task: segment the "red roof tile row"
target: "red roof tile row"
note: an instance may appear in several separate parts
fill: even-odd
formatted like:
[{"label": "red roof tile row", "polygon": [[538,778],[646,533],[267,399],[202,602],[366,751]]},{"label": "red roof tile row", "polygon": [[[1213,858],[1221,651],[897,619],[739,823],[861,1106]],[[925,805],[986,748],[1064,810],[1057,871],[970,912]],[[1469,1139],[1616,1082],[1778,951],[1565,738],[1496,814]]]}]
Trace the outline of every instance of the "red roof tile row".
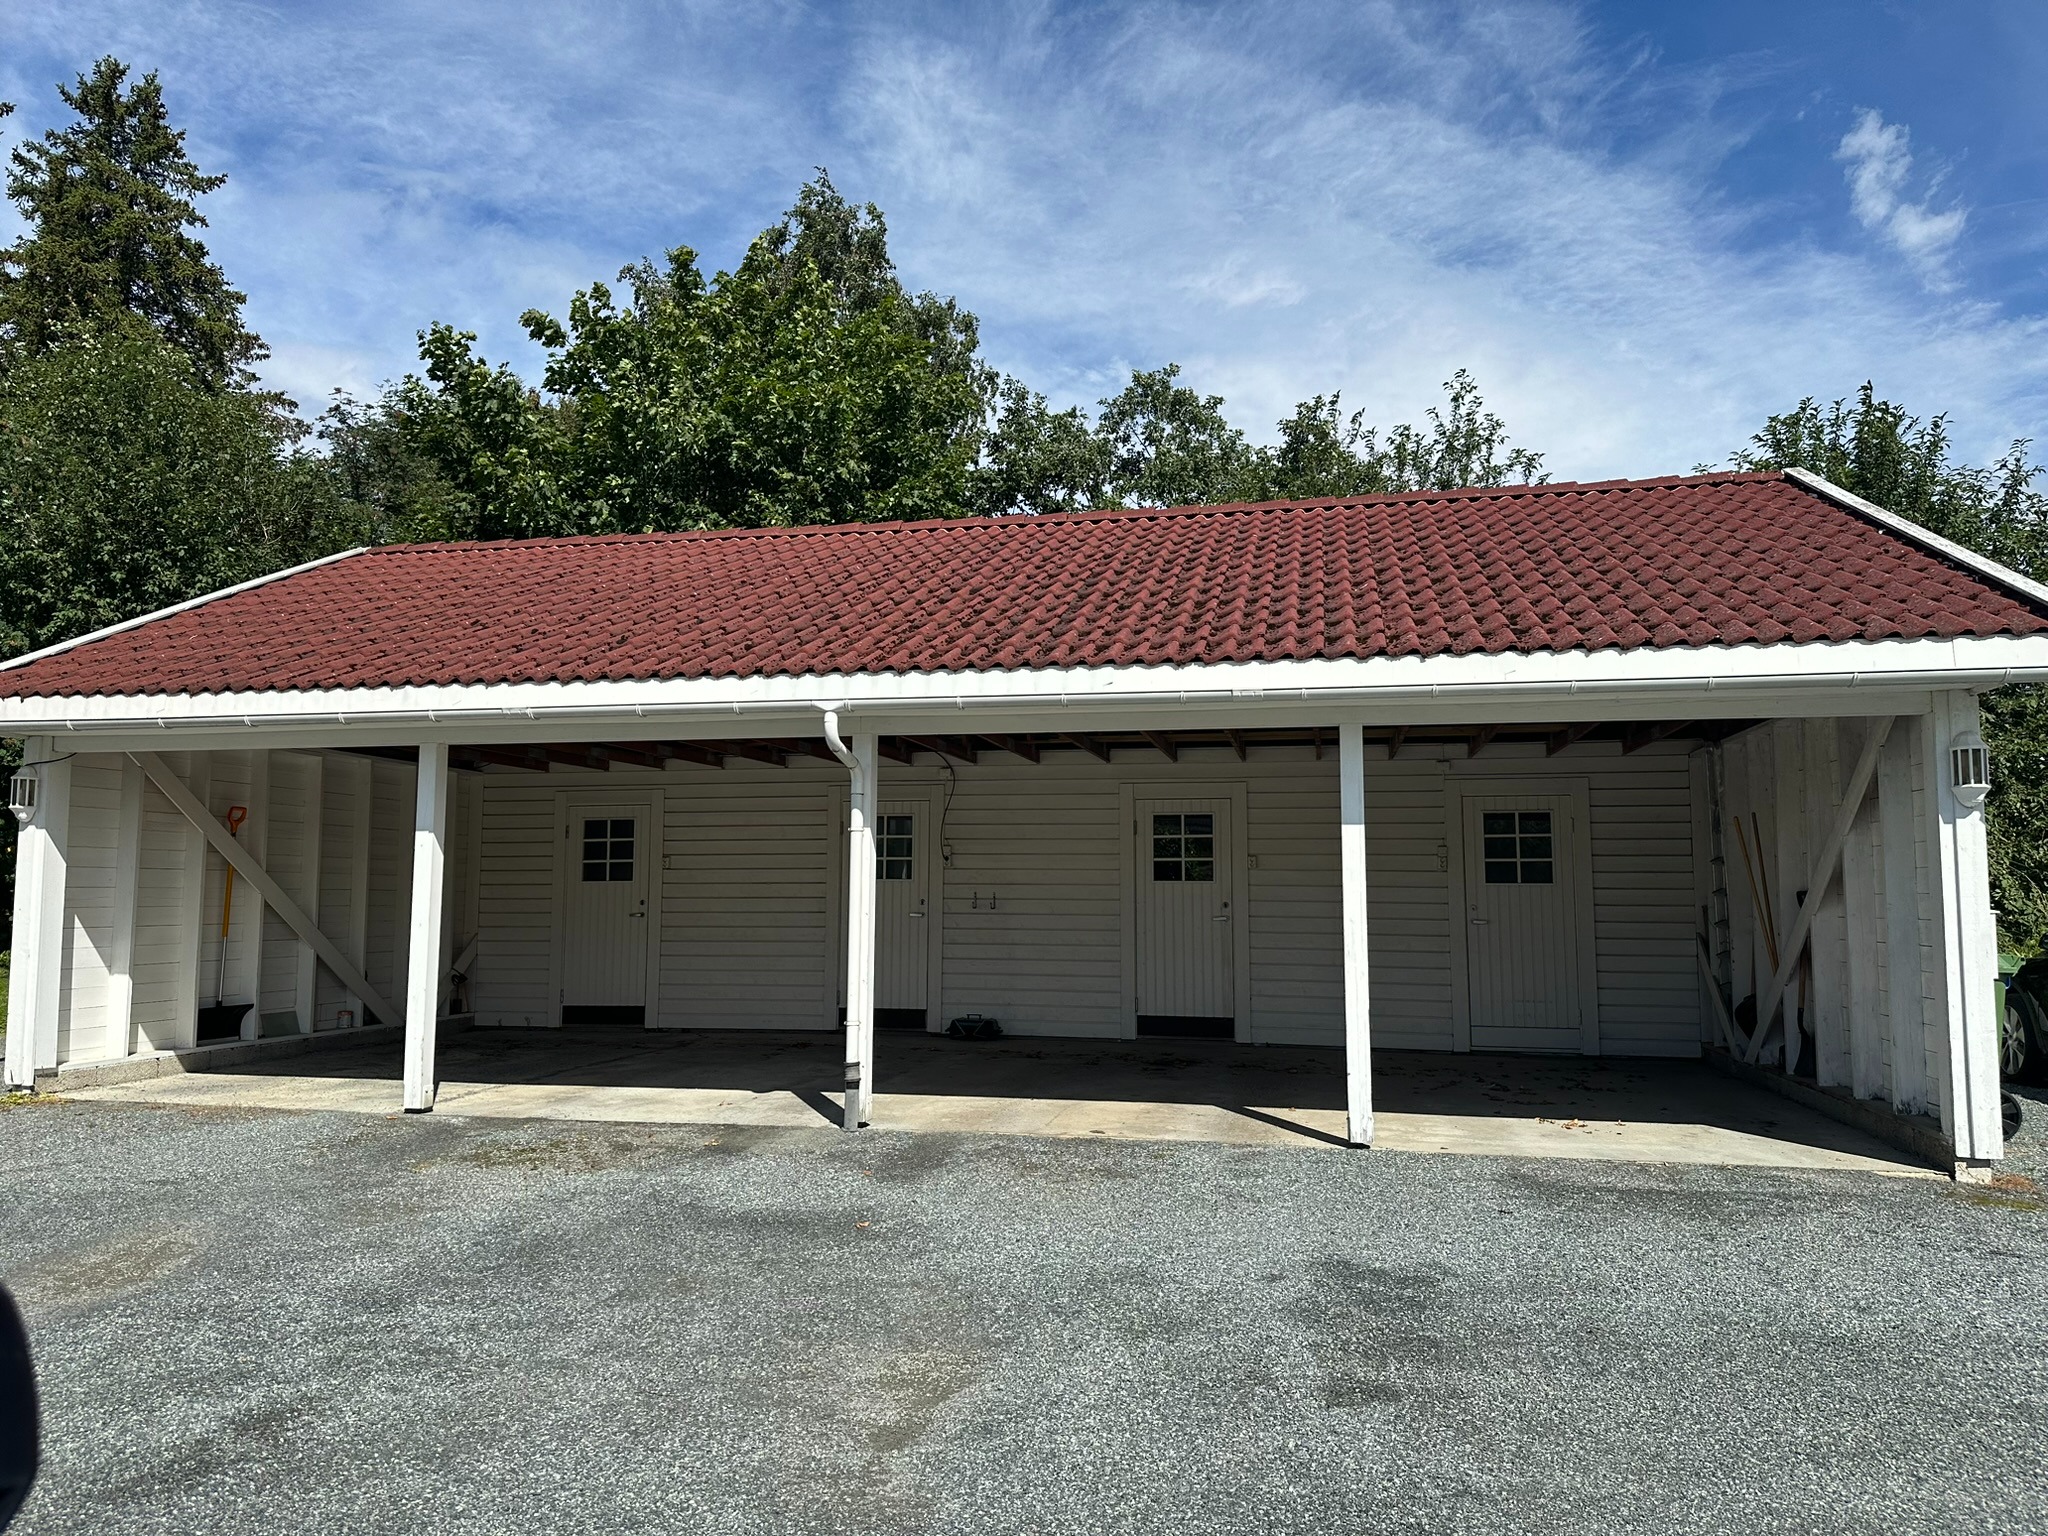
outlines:
[{"label": "red roof tile row", "polygon": [[1777,474],[1725,475],[1358,499],[932,522],[378,548],[203,604],[0,673],[0,697],[167,693],[1232,662],[2048,633],[2044,608]]}]

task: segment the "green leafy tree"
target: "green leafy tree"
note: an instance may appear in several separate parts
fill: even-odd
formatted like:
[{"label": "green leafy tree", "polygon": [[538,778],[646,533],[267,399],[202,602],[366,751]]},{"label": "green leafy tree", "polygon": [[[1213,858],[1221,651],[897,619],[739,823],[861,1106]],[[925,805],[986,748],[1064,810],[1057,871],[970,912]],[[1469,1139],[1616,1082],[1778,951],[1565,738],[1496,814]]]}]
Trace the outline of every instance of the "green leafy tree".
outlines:
[{"label": "green leafy tree", "polygon": [[32,358],[65,344],[80,329],[145,326],[190,358],[195,378],[214,389],[250,383],[249,365],[268,355],[260,339],[242,323],[243,294],[233,289],[191,230],[205,224],[194,200],[224,183],[222,176],[203,174],[184,152],[184,133],[171,127],[154,72],[129,87],[127,66],[105,57],[71,88],[58,88],[76,120],[12,151],[7,186],[29,229],[0,255],[0,347]]},{"label": "green leafy tree", "polygon": [[[2039,580],[2048,580],[2048,497],[2040,489],[2041,468],[2030,460],[2028,441],[2016,441],[1989,469],[1955,463],[1946,416],[1919,419],[1895,403],[1879,399],[1867,381],[1854,398],[1823,405],[1811,398],[1770,419],[1733,461],[1739,469],[1772,470],[1798,465],[1893,512]],[[1994,690],[1982,698],[1983,731],[1996,765],[1987,814],[1993,898],[2004,943],[2026,953],[2048,952],[2048,689],[2035,685]]]},{"label": "green leafy tree", "polygon": [[565,321],[535,310],[521,320],[549,355],[541,393],[473,354],[474,336],[441,325],[421,334],[425,376],[405,379],[382,402],[406,446],[452,490],[461,525],[438,531],[493,537],[569,532],[770,525],[952,516],[962,512],[995,378],[978,359],[975,320],[949,299],[907,292],[895,275],[879,210],[851,207],[824,176],[804,188],[789,215],[755,239],[738,268],[706,278],[687,246],[620,273],[625,299],[601,282],[574,296]]},{"label": "green leafy tree", "polygon": [[311,554],[347,546],[361,531],[360,511],[341,497],[325,461],[287,446],[266,401],[246,391],[211,389],[187,354],[152,335],[114,328],[17,362],[0,374],[0,654],[15,655],[298,562]]},{"label": "green leafy tree", "polygon": [[1366,424],[1363,411],[1343,418],[1338,395],[1313,397],[1280,425],[1280,441],[1267,455],[1275,496],[1290,498],[1401,493],[1543,482],[1542,454],[1508,446],[1509,435],[1502,419],[1485,409],[1477,382],[1461,368],[1445,384],[1447,405],[1428,408],[1426,429],[1403,423],[1385,432]]}]

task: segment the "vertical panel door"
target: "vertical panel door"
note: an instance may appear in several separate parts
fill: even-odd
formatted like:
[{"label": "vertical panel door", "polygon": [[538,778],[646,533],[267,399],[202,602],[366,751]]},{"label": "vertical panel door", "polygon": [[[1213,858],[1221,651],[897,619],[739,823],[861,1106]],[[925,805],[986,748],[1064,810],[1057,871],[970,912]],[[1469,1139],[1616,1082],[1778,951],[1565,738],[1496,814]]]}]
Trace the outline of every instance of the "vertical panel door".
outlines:
[{"label": "vertical panel door", "polygon": [[924,1028],[927,1024],[928,992],[929,925],[937,920],[930,907],[930,851],[926,834],[929,808],[923,801],[883,802],[876,829],[877,897],[876,1011],[878,1027]]},{"label": "vertical panel door", "polygon": [[1232,1037],[1235,1006],[1233,924],[1235,920],[1229,799],[1173,799],[1137,801],[1136,949],[1138,1034]]},{"label": "vertical panel door", "polygon": [[1581,835],[1568,797],[1471,795],[1464,798],[1465,881],[1471,1040],[1473,1050],[1579,1051],[1582,1047],[1579,954],[1580,893],[1574,891],[1574,839]]},{"label": "vertical panel door", "polygon": [[570,803],[569,811],[562,1006],[566,1009],[645,1009],[650,867],[656,853],[644,805],[622,806],[615,802]]}]

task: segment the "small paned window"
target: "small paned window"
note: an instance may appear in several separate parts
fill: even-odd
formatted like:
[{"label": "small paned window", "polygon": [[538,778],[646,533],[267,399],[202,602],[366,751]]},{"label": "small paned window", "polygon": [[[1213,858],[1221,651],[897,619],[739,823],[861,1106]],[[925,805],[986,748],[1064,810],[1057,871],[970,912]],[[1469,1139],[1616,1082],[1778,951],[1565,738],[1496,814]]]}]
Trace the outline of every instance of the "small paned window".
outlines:
[{"label": "small paned window", "polygon": [[635,840],[635,821],[631,818],[587,818],[583,821],[582,878],[583,882],[631,882],[634,878]]},{"label": "small paned window", "polygon": [[879,834],[876,841],[878,878],[887,881],[912,881],[914,855],[913,836],[914,818],[908,814],[882,815],[879,820]]},{"label": "small paned window", "polygon": [[1210,882],[1215,880],[1214,815],[1207,813],[1155,814],[1152,818],[1152,868],[1154,880],[1164,882]]},{"label": "small paned window", "polygon": [[1502,811],[1482,813],[1484,880],[1488,885],[1503,884],[1548,885],[1554,883],[1554,859],[1552,813],[1547,811]]}]

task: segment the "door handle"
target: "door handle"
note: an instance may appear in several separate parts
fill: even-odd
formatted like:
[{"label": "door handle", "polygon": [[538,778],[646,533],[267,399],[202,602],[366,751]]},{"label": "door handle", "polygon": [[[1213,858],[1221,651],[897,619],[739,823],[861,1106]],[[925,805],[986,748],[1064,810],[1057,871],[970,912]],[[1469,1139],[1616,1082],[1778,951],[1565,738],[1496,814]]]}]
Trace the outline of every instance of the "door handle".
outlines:
[{"label": "door handle", "polygon": [[927,914],[923,911],[915,911],[908,914],[909,918],[921,920],[925,918]]},{"label": "door handle", "polygon": [[1222,923],[1226,923],[1230,921],[1229,915],[1225,914],[1212,917],[1212,922]]},{"label": "door handle", "polygon": [[1490,924],[1490,919],[1480,918],[1473,918],[1469,920],[1473,926]]}]

